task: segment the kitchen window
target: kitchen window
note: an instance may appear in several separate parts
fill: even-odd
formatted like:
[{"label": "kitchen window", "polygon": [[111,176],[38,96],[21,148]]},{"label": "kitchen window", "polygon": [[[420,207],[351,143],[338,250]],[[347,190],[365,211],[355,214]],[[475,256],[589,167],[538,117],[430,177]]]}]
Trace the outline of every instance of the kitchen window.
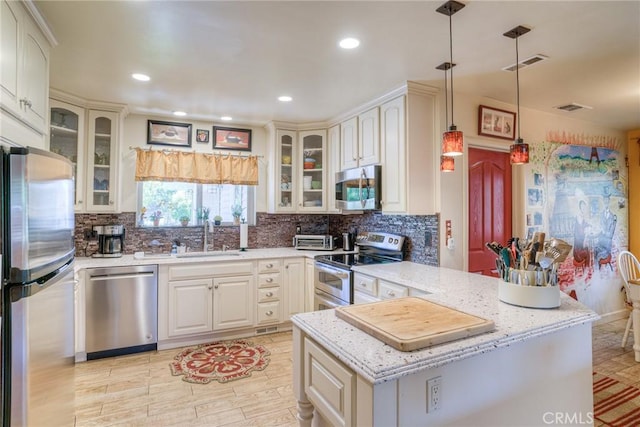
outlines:
[{"label": "kitchen window", "polygon": [[255,224],[255,186],[227,184],[201,184],[172,181],[140,181],[137,185],[138,197],[137,216],[136,224],[141,227],[175,227],[183,225],[194,226],[203,224],[202,219],[204,213],[208,213],[208,219],[213,222],[216,216],[221,216],[221,225],[230,225],[234,223],[234,214],[240,214],[240,219],[244,218],[251,225]]}]

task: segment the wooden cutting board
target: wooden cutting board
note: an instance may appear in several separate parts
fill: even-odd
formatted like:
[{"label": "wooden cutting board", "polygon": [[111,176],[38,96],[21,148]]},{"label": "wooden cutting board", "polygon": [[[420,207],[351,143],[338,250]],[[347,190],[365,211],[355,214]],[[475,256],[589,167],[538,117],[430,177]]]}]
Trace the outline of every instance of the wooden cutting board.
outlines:
[{"label": "wooden cutting board", "polygon": [[378,302],[340,307],[335,312],[336,316],[400,351],[411,351],[491,331],[495,328],[493,321],[488,320],[415,297],[402,298]]}]

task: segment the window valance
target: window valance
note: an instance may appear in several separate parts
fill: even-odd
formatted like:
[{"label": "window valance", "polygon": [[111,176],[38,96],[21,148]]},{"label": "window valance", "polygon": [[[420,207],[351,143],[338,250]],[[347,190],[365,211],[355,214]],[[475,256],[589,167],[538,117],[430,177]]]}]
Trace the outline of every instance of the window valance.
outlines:
[{"label": "window valance", "polygon": [[136,170],[135,177],[136,181],[173,181],[212,184],[258,185],[258,156],[241,156],[201,153],[172,150],[147,150],[136,147]]}]

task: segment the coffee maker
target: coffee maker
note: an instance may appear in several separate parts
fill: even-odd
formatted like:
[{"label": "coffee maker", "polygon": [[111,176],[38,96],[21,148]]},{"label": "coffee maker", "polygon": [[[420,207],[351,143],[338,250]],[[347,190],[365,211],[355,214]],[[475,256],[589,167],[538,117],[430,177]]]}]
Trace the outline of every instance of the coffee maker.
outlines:
[{"label": "coffee maker", "polygon": [[98,252],[92,255],[94,257],[121,257],[124,249],[124,235],[125,231],[123,225],[101,225],[99,226],[93,226],[93,231],[97,234],[98,244]]}]

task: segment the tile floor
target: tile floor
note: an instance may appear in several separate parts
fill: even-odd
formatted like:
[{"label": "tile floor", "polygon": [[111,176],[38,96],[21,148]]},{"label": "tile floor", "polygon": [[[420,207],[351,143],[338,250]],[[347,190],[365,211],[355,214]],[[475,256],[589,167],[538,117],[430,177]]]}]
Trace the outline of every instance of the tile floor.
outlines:
[{"label": "tile floor", "polygon": [[[295,401],[292,395],[291,380],[292,346],[290,332],[250,338],[254,343],[265,345],[271,352],[271,361],[269,367],[263,371],[253,373],[251,377],[224,384],[215,382],[205,385],[185,383],[180,376],[172,376],[169,369],[169,363],[180,350],[176,349],[91,361],[76,365],[76,426],[295,426]],[[620,320],[595,326],[593,336],[593,354],[594,370],[630,385],[640,386],[640,363],[635,362],[631,338],[624,349],[619,347],[626,320]]]}]

